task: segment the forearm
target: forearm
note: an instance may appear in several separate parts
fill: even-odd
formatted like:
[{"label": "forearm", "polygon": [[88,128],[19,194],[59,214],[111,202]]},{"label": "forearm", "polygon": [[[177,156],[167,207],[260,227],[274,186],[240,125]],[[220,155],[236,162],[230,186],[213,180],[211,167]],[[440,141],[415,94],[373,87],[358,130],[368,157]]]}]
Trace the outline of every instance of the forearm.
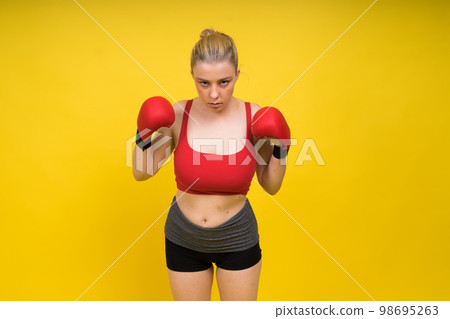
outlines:
[{"label": "forearm", "polygon": [[133,168],[133,175],[136,181],[143,181],[148,179],[153,176],[152,175],[147,173],[147,151],[149,150],[143,151],[138,147],[135,147],[134,151],[133,152],[132,164]]},{"label": "forearm", "polygon": [[277,193],[281,187],[284,177],[286,170],[286,159],[280,159],[276,158],[272,155],[270,158],[269,162],[265,168],[260,183],[266,192],[272,195]]},{"label": "forearm", "polygon": [[[158,132],[152,136],[151,146],[143,150],[139,147],[135,147],[133,154],[133,172],[134,178],[138,181],[143,181],[148,179],[156,174],[170,155],[172,148],[172,138],[168,134],[170,133],[167,128],[161,128]],[[162,135],[159,131],[163,131],[166,133]]]}]

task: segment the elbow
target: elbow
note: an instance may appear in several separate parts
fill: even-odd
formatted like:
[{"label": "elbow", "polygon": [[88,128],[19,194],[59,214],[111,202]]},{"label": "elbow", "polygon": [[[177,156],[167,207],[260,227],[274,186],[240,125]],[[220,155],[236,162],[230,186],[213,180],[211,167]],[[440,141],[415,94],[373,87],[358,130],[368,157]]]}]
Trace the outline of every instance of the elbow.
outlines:
[{"label": "elbow", "polygon": [[135,181],[144,181],[147,180],[141,177],[139,177],[135,175],[134,177]]},{"label": "elbow", "polygon": [[264,188],[267,193],[273,196],[274,194],[275,196],[276,192],[277,194],[280,188],[279,187],[277,188]]},{"label": "elbow", "polygon": [[136,182],[137,181],[143,181],[145,180],[141,177],[135,174],[133,174],[133,176]]},{"label": "elbow", "polygon": [[134,176],[134,179],[139,182],[140,181],[145,181],[151,177],[152,176],[144,177],[138,176]]},{"label": "elbow", "polygon": [[281,186],[281,183],[280,185],[268,184],[264,184],[266,185],[261,185],[265,192],[273,196],[274,195],[280,190]]},{"label": "elbow", "polygon": [[152,177],[152,175],[147,174],[138,172],[138,171],[133,170],[133,176],[136,181],[144,181]]},{"label": "elbow", "polygon": [[281,186],[281,182],[273,181],[264,178],[264,175],[260,180],[259,178],[259,182],[264,191],[270,195],[274,195],[280,190]]}]

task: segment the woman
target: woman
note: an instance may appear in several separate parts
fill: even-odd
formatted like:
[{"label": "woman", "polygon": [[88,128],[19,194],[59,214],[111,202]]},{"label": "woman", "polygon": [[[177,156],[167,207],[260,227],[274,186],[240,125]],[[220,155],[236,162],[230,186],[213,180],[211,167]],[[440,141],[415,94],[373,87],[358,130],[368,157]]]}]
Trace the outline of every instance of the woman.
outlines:
[{"label": "woman", "polygon": [[[281,160],[286,154],[280,156],[280,149],[272,146],[268,139],[261,139],[257,149],[253,146],[259,141],[252,133],[251,120],[261,107],[257,104],[246,102],[233,96],[234,87],[239,75],[237,50],[233,41],[228,35],[207,28],[200,34],[201,38],[194,46],[191,57],[191,72],[199,97],[173,105],[175,119],[172,125],[160,128],[158,137],[153,136],[150,149],[136,147],[133,156],[133,174],[137,181],[145,180],[156,174],[167,155],[166,148],[174,152],[174,165],[178,191],[174,197],[165,225],[166,247],[166,259],[169,275],[169,280],[174,300],[210,300],[214,273],[213,263],[217,265],[216,276],[221,300],[256,300],[261,269],[261,253],[257,223],[256,219],[246,195],[255,172],[262,187],[270,194],[275,194],[281,186],[286,167]],[[136,156],[143,159],[143,171],[136,169]],[[153,174],[147,174],[147,166],[153,167]],[[159,141],[165,142],[153,149]]]}]

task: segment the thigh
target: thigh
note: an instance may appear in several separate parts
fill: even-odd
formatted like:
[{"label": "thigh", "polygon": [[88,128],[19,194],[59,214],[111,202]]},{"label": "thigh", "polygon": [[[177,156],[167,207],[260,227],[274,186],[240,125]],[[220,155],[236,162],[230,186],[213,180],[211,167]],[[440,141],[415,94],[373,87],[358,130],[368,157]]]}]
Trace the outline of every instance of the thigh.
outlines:
[{"label": "thigh", "polygon": [[222,258],[218,259],[216,263],[217,267],[216,276],[221,300],[256,300],[257,296],[261,267],[261,250],[258,242],[256,245],[248,249],[247,250],[224,254]]},{"label": "thigh", "polygon": [[239,300],[256,301],[257,297],[259,281],[261,269],[261,259],[259,262],[250,268],[239,270],[229,270],[217,267],[216,273],[217,283],[219,290],[221,300]]},{"label": "thigh", "polygon": [[176,301],[201,301],[199,300],[207,301],[211,300],[211,291],[214,273],[213,266],[205,270],[193,272],[183,272],[168,270],[169,274],[169,280],[173,298]]},{"label": "thigh", "polygon": [[211,300],[211,291],[214,271],[208,255],[191,250],[173,243],[166,238],[166,262],[168,269],[169,280],[172,293],[174,300]]}]

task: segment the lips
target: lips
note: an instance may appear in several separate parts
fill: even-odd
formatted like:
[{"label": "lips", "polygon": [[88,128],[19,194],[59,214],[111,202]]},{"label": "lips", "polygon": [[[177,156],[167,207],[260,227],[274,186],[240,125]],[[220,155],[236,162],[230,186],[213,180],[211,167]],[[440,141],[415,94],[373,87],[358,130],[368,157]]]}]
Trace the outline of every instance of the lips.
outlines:
[{"label": "lips", "polygon": [[209,103],[210,106],[216,107],[222,105],[222,103]]}]

